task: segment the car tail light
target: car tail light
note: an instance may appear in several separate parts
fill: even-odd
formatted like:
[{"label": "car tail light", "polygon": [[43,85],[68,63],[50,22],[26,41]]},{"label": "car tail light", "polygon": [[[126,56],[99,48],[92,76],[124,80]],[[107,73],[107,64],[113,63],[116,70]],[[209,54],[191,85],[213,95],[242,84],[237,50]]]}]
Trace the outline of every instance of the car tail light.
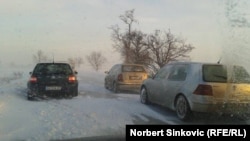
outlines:
[{"label": "car tail light", "polygon": [[117,79],[119,80],[117,81],[123,81],[123,75],[121,74],[119,74]]},{"label": "car tail light", "polygon": [[75,83],[77,79],[76,78],[75,76],[70,76],[69,75],[68,80],[70,83]]},{"label": "car tail light", "polygon": [[200,86],[199,84],[193,93],[197,95],[201,95],[212,96],[213,94],[212,88],[211,85],[200,84]]},{"label": "car tail light", "polygon": [[29,80],[31,83],[36,83],[37,81],[37,77],[33,76],[31,76]]}]

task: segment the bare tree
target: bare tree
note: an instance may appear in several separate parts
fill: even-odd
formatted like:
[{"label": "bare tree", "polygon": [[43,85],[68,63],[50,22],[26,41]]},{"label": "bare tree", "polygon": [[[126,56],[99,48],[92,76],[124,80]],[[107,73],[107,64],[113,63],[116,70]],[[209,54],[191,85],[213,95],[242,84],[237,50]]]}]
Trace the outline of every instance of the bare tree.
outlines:
[{"label": "bare tree", "polygon": [[148,35],[140,31],[134,30],[132,29],[132,25],[138,21],[134,17],[134,10],[129,10],[125,12],[125,14],[120,16],[120,19],[125,23],[128,28],[123,33],[118,25],[112,26],[110,28],[112,31],[111,38],[113,41],[113,47],[121,54],[124,63],[136,63],[145,65],[149,70],[153,73],[166,64],[171,61],[185,60],[189,59],[188,53],[189,53],[195,48],[191,44],[187,44],[185,40],[179,37],[177,37],[169,31],[167,32],[161,32],[160,30],[156,30],[153,34]]},{"label": "bare tree", "polygon": [[86,56],[86,58],[90,65],[97,71],[101,68],[101,66],[108,60],[101,54],[103,53],[99,52],[93,51],[90,55]]},{"label": "bare tree", "polygon": [[147,47],[147,42],[146,37],[148,36],[140,31],[132,31],[130,37],[131,35],[131,43],[130,52],[129,56],[132,63],[143,64],[143,65],[147,65],[151,63],[150,53]]},{"label": "bare tree", "polygon": [[46,56],[42,50],[38,50],[36,54],[33,55],[33,60],[36,64],[37,63],[48,61],[48,57]]},{"label": "bare tree", "polygon": [[171,61],[177,61],[190,59],[191,58],[187,55],[195,48],[191,44],[187,44],[185,40],[179,37],[177,37],[170,32],[170,30],[167,32],[161,32],[160,30],[156,30],[154,34],[149,35],[148,38],[147,45],[151,55],[151,58],[153,62],[151,65],[151,68],[155,70],[157,70],[165,65]]},{"label": "bare tree", "polygon": [[131,10],[125,11],[124,15],[120,15],[120,18],[128,27],[125,32],[126,33],[121,33],[120,28],[118,25],[112,26],[109,28],[113,31],[111,37],[114,43],[113,46],[117,51],[121,53],[121,55],[123,58],[125,63],[131,63],[132,61],[130,57],[131,49],[131,40],[132,24],[138,21],[134,18],[134,9]]},{"label": "bare tree", "polygon": [[72,68],[75,69],[76,67],[80,67],[84,62],[84,61],[81,57],[78,57],[74,58],[68,58],[68,61]]},{"label": "bare tree", "polygon": [[84,62],[84,61],[81,57],[77,57],[76,59],[75,57],[76,61],[77,67],[80,67]]},{"label": "bare tree", "polygon": [[72,58],[68,58],[68,62],[73,69],[77,68],[76,67],[76,63],[74,59]]}]

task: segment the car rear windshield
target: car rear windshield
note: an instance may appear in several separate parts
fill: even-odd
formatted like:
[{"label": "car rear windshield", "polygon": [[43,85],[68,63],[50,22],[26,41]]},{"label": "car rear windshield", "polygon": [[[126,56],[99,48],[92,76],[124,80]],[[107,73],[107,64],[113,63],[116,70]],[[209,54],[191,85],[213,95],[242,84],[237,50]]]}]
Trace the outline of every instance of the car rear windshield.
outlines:
[{"label": "car rear windshield", "polygon": [[143,66],[129,65],[126,65],[122,66],[122,71],[125,72],[145,72],[145,70]]},{"label": "car rear windshield", "polygon": [[225,67],[221,65],[203,65],[203,77],[204,81],[209,82],[227,82],[227,71]]},{"label": "car rear windshield", "polygon": [[239,66],[232,66],[232,67],[221,65],[203,65],[203,80],[207,82],[225,82],[242,83],[250,83],[250,77],[248,73],[243,67]]},{"label": "car rear windshield", "polygon": [[72,74],[72,71],[69,65],[67,64],[39,64],[35,67],[34,72],[34,74],[41,74],[45,75],[50,74],[62,74],[67,75]]}]

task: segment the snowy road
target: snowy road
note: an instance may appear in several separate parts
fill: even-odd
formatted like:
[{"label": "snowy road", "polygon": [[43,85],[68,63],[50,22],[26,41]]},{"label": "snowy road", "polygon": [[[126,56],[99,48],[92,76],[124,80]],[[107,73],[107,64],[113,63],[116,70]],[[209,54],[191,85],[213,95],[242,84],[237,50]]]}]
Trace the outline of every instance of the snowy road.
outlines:
[{"label": "snowy road", "polygon": [[135,124],[140,123],[159,124],[174,124],[176,119],[174,115],[168,119],[163,115],[144,105],[139,102],[139,94],[131,94],[127,93],[115,94],[107,90],[103,86],[104,73],[93,72],[83,73],[79,72],[79,96],[72,99],[54,99],[35,101],[28,101],[26,98],[26,84],[28,77],[28,71],[24,70],[24,75],[20,78],[13,78],[12,74],[10,73],[1,77],[0,88],[0,140],[33,140],[67,139],[83,137],[107,135],[114,135],[125,136],[125,128],[126,124]]},{"label": "snowy road", "polygon": [[[125,136],[125,128],[127,124],[185,124],[176,118],[174,112],[168,110],[154,105],[146,106],[140,103],[138,94],[134,93],[123,93],[115,94],[110,91],[105,89],[103,85],[104,73],[98,72],[89,72],[79,71],[79,96],[72,99],[53,99],[37,101],[28,101],[26,98],[26,84],[28,77],[28,71],[24,70],[24,75],[19,78],[11,79],[11,75],[7,75],[0,77],[1,78],[0,89],[0,140],[14,140],[41,141],[55,139],[66,139],[86,137],[108,135]],[[207,124],[208,120],[198,120],[193,123],[186,123],[189,124]],[[210,123],[222,122],[224,120],[213,121]],[[9,77],[8,81],[5,80]],[[243,122],[244,125],[247,122]]]}]

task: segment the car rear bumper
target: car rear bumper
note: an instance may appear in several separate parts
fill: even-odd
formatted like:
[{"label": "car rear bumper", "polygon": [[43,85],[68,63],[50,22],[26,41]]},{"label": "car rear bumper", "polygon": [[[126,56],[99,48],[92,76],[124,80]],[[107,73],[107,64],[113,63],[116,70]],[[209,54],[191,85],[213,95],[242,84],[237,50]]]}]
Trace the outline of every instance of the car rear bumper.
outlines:
[{"label": "car rear bumper", "polygon": [[134,91],[138,91],[139,92],[141,84],[137,84],[125,83],[118,83],[118,86],[117,86],[119,90],[123,90]]},{"label": "car rear bumper", "polygon": [[28,88],[27,95],[29,98],[36,97],[45,97],[43,96],[56,97],[67,96],[71,95],[73,96],[77,96],[78,88],[78,84],[72,84],[65,86],[61,86],[61,89],[59,90],[46,90],[46,87],[44,86],[33,86]]},{"label": "car rear bumper", "polygon": [[237,102],[239,103],[233,102],[235,103],[212,103],[208,104],[198,103],[192,103],[191,106],[191,110],[196,112],[215,113],[250,113],[250,102]]}]

